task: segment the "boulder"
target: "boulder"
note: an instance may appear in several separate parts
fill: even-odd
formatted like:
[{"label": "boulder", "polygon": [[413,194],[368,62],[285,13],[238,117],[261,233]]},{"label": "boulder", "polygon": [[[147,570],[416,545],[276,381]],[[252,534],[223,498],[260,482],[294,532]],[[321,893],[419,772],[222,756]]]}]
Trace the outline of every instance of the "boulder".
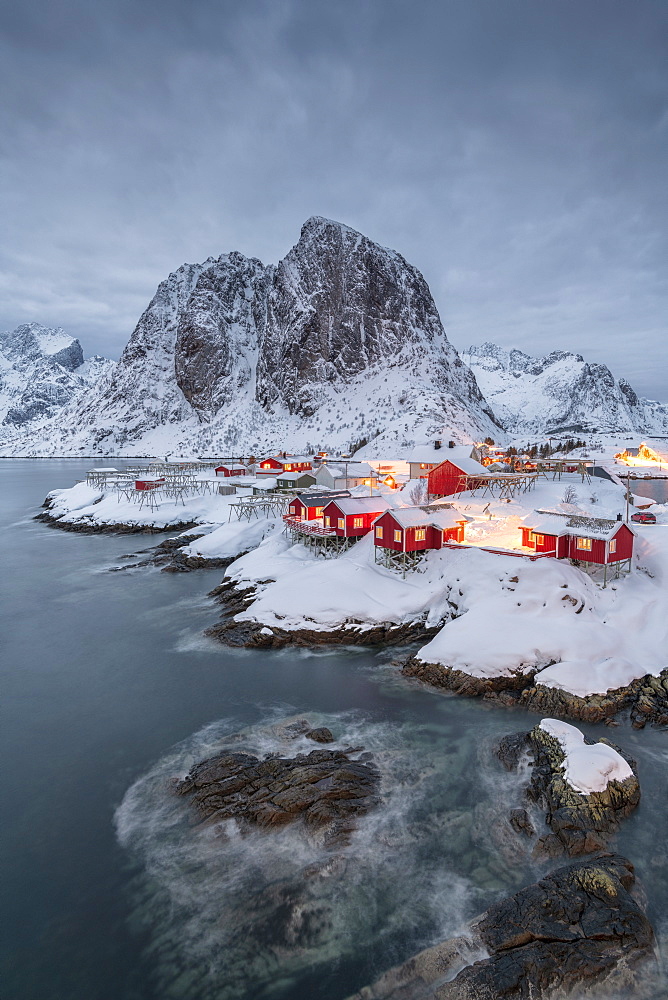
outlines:
[{"label": "boulder", "polygon": [[625,996],[644,978],[649,962],[653,962],[653,928],[629,891],[634,883],[633,865],[623,857],[606,853],[593,860],[581,861],[561,868],[495,904],[469,926],[468,935],[446,941],[415,956],[354,996],[351,1000],[537,1000],[547,1000],[557,989],[562,996],[578,988],[608,987]]},{"label": "boulder", "polygon": [[379,803],[379,772],[369,758],[352,760],[349,751],[316,749],[309,753],[288,758],[271,755],[263,761],[250,754],[227,750],[196,765],[187,776],[175,785],[176,793],[190,797],[198,820],[217,822],[234,818],[240,826],[275,827],[301,819],[310,832],[319,832],[326,847],[347,843],[357,819]]},{"label": "boulder", "polygon": [[[628,765],[628,776],[621,780],[612,778],[602,790],[585,793],[576,789],[568,778],[566,753],[560,741],[540,724],[529,733],[519,733],[502,739],[495,752],[508,771],[517,768],[522,755],[526,753],[532,758],[531,777],[527,792],[527,798],[544,809],[546,821],[552,832],[537,842],[536,851],[554,856],[564,853],[574,856],[599,851],[607,847],[610,836],[618,830],[621,820],[636,808],[640,799],[640,790],[636,763],[621,749],[603,737],[597,743],[613,749]],[[522,810],[513,810],[509,818],[511,825],[519,832],[528,833],[531,824],[518,815]],[[583,738],[583,746],[596,746],[594,741]],[[554,724],[578,733],[574,728],[562,723]]]}]

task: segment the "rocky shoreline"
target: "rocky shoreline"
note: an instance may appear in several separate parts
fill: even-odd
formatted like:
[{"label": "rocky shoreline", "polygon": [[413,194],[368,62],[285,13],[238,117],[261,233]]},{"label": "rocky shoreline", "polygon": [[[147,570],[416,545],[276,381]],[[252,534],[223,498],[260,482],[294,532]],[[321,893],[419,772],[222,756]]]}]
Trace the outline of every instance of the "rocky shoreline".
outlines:
[{"label": "rocky shoreline", "polygon": [[[283,648],[289,646],[303,647],[329,645],[395,646],[433,638],[442,626],[442,622],[428,628],[421,622],[399,624],[383,623],[370,627],[362,621],[348,621],[331,630],[301,628],[297,629],[282,629],[274,624],[270,627],[261,623],[248,621],[235,621],[234,616],[244,611],[257,594],[256,587],[238,588],[233,581],[225,581],[208,594],[225,607],[222,621],[208,628],[204,634],[230,646],[252,648]],[[265,584],[272,581],[258,581]]]},{"label": "rocky shoreline", "polygon": [[481,697],[506,707],[516,707],[540,714],[570,718],[584,722],[614,724],[615,715],[629,710],[633,728],[643,728],[648,724],[660,726],[668,725],[668,667],[657,677],[649,674],[634,680],[627,686],[583,697],[558,689],[535,684],[534,677],[540,667],[525,671],[519,670],[511,675],[482,678],[439,664],[425,662],[412,655],[401,666],[402,675],[417,679],[430,686],[468,697]]},{"label": "rocky shoreline", "polygon": [[187,521],[162,526],[144,525],[133,524],[128,522],[104,523],[87,522],[83,520],[75,522],[63,521],[63,515],[53,516],[47,509],[34,516],[34,520],[41,521],[51,527],[66,531],[85,534],[159,534],[167,532],[184,531],[197,527],[197,522]]}]

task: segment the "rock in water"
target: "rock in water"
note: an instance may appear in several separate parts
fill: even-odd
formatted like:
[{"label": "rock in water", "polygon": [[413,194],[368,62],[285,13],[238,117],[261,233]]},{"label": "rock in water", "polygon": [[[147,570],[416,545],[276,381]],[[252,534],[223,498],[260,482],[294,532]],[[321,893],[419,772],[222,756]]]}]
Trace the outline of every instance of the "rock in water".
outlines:
[{"label": "rock in water", "polygon": [[344,751],[318,749],[292,758],[273,757],[263,760],[246,753],[224,752],[198,764],[176,786],[177,793],[191,796],[199,820],[221,821],[234,818],[240,823],[269,828],[302,819],[310,830],[322,832],[326,846],[346,844],[357,818],[378,804],[379,772],[369,760],[354,760]]},{"label": "rock in water", "polygon": [[[574,856],[606,849],[609,839],[619,828],[620,821],[636,808],[640,799],[640,787],[635,762],[607,739],[602,738],[598,744],[581,738],[580,757],[586,756],[588,746],[595,748],[611,748],[604,759],[613,761],[618,754],[620,763],[627,762],[626,777],[603,781],[600,790],[584,792],[576,788],[568,772],[568,755],[559,739],[548,731],[552,722],[557,729],[582,736],[577,729],[565,723],[544,720],[529,733],[519,733],[502,739],[497,749],[497,755],[508,771],[516,768],[523,753],[528,753],[533,759],[527,796],[546,810],[546,821],[553,832],[537,841],[536,850],[555,856],[564,853]],[[519,832],[518,818],[511,814],[508,821]]]},{"label": "rock in water", "polygon": [[[633,865],[618,855],[603,855],[598,858],[565,866],[489,908],[470,928],[468,936],[448,941],[422,952],[357,994],[352,1000],[524,1000],[547,1000],[557,988],[562,996],[579,987],[606,986],[616,995],[628,996],[635,985],[643,981],[648,962],[652,961],[654,936],[651,925],[629,892],[634,882]],[[476,950],[489,956],[470,964]]]}]

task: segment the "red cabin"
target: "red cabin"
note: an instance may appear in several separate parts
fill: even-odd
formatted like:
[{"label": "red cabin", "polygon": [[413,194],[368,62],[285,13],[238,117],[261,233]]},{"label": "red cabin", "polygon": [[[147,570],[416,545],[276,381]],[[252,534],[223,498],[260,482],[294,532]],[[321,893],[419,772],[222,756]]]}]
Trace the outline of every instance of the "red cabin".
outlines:
[{"label": "red cabin", "polygon": [[531,526],[521,526],[522,544],[539,552],[551,553],[557,558],[567,558],[597,565],[608,565],[632,559],[635,534],[631,528],[622,521],[578,516],[567,516],[563,518],[555,515],[537,519]]},{"label": "red cabin", "polygon": [[145,477],[135,481],[135,488],[140,491],[156,489],[165,483],[165,477]]},{"label": "red cabin", "polygon": [[349,491],[329,491],[320,493],[315,491],[311,493],[306,492],[297,495],[290,500],[286,517],[306,521],[316,520],[323,517],[324,507],[333,499],[339,497],[343,498],[351,496]]},{"label": "red cabin", "polygon": [[247,470],[241,466],[235,466],[221,465],[214,470],[217,477],[229,477],[243,475],[247,475]]},{"label": "red cabin", "polygon": [[[479,476],[489,476],[488,470],[481,463],[463,454],[452,454],[428,473],[428,494],[432,497],[452,496],[464,491],[477,488],[480,484]],[[461,449],[451,449],[460,453]]]},{"label": "red cabin", "polygon": [[361,537],[370,531],[373,523],[378,516],[389,507],[389,502],[382,497],[341,497],[331,500],[324,508],[323,519],[324,529],[329,529],[338,537]]},{"label": "red cabin", "polygon": [[313,468],[310,459],[305,456],[274,456],[261,460],[257,467],[257,475],[275,475],[287,472],[296,472],[309,471]]},{"label": "red cabin", "polygon": [[388,510],[377,518],[374,524],[374,544],[398,552],[415,552],[430,549],[440,549],[445,542],[464,542],[465,522],[470,519],[447,505],[428,505],[421,507],[407,507]]}]

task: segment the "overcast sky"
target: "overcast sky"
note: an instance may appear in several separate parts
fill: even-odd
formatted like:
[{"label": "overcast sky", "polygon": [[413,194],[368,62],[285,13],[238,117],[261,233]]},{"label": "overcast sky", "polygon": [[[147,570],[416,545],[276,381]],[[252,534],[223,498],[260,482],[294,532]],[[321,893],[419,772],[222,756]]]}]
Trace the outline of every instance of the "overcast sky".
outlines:
[{"label": "overcast sky", "polygon": [[668,238],[668,4],[663,0],[107,0],[3,2],[0,53],[0,330],[31,320],[64,327],[82,340],[85,352],[117,357],[159,281],[182,263],[234,250],[274,263],[295,243],[303,220],[315,214],[334,218],[397,250],[422,270],[431,287],[450,339],[458,348],[488,340],[539,354],[566,348],[607,364],[644,394],[668,399]]}]

